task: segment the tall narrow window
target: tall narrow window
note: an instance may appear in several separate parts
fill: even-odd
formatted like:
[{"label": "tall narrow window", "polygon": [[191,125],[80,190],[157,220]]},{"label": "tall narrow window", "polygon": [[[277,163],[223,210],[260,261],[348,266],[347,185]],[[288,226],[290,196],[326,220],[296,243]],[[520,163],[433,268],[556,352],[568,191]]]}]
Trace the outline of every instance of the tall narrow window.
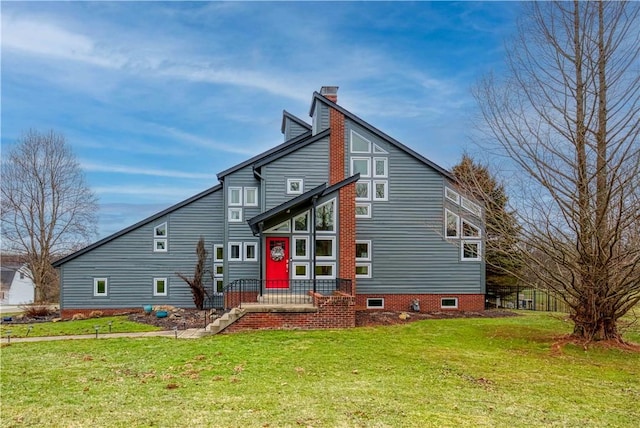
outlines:
[{"label": "tall narrow window", "polygon": [[167,296],[168,292],[167,288],[167,278],[154,278],[154,286],[153,295],[156,296]]},{"label": "tall narrow window", "polygon": [[448,238],[457,238],[459,235],[459,216],[455,214],[448,210],[445,210],[445,227],[446,231],[445,236]]},{"label": "tall narrow window", "polygon": [[224,259],[224,246],[220,244],[216,244],[215,246],[214,244],[214,261],[217,262],[222,262]]},{"label": "tall narrow window", "polygon": [[229,187],[228,192],[229,192],[229,196],[228,205],[231,206],[241,206],[242,204],[242,187]]},{"label": "tall narrow window", "polygon": [[308,218],[309,214],[310,213],[306,212],[303,214],[295,217],[294,220],[294,231],[297,232],[308,232],[309,227],[308,229],[309,224],[308,223]]},{"label": "tall narrow window", "polygon": [[154,227],[154,252],[167,252],[168,240],[167,242],[168,230],[167,223],[165,222],[161,224]]},{"label": "tall narrow window", "polygon": [[237,242],[229,242],[229,252],[228,259],[231,261],[241,261],[242,259],[242,244]]},{"label": "tall narrow window", "polygon": [[98,297],[103,296],[107,296],[108,294],[108,279],[106,278],[94,278],[94,296]]},{"label": "tall narrow window", "polygon": [[378,158],[374,157],[373,160],[373,176],[375,177],[379,177],[386,178],[388,175],[388,166],[387,159],[386,157],[382,158]]},{"label": "tall narrow window", "polygon": [[255,187],[245,187],[244,190],[244,202],[245,206],[258,206],[257,188]]},{"label": "tall narrow window", "polygon": [[303,237],[293,236],[293,246],[294,250],[293,254],[293,258],[298,259],[305,259],[309,258],[308,247],[308,240],[307,236]]},{"label": "tall narrow window", "polygon": [[388,184],[387,180],[374,180],[373,183],[374,188],[373,197],[373,201],[388,201]]},{"label": "tall narrow window", "polygon": [[315,221],[316,225],[316,231],[325,232],[331,232],[335,231],[335,199],[320,205],[316,209],[316,217]]},{"label": "tall narrow window", "polygon": [[257,243],[251,243],[245,242],[244,245],[244,260],[247,261],[257,261]]}]

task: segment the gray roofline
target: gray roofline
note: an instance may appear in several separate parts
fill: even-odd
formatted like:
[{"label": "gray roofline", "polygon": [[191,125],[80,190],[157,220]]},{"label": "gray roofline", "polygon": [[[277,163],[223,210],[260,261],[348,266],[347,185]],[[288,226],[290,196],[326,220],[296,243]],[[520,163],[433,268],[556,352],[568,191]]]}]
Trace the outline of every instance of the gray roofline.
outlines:
[{"label": "gray roofline", "polygon": [[285,110],[283,110],[283,115],[281,127],[281,133],[285,133],[285,119],[288,118],[308,130],[312,129],[311,125],[305,122],[301,119]]},{"label": "gray roofline", "polygon": [[135,224],[98,241],[84,248],[58,260],[52,263],[53,267],[59,267],[64,264],[117,238],[124,235],[149,223],[191,203],[222,189],[222,185],[218,184],[172,206],[145,219]]},{"label": "gray roofline", "polygon": [[315,109],[316,100],[320,101],[331,107],[336,109],[359,125],[383,139],[427,165],[434,169],[452,181],[457,182],[457,180],[451,172],[431,161],[382,131],[335,103],[323,96],[317,92],[314,92],[310,112],[310,116],[312,116]]},{"label": "gray roofline", "polygon": [[329,128],[324,131],[313,136],[308,139],[299,142],[270,155],[266,155],[261,159],[254,163],[254,168],[258,168],[293,152],[312,143],[317,141],[330,135],[331,128]]}]

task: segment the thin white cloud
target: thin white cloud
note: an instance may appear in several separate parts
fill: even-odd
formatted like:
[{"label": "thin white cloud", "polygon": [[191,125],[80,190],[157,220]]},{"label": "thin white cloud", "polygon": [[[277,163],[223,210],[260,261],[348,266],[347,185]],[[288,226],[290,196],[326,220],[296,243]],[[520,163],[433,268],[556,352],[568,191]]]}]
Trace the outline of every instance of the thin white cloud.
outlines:
[{"label": "thin white cloud", "polygon": [[223,151],[229,153],[245,155],[253,155],[257,153],[255,151],[242,146],[233,145],[216,142],[212,139],[206,138],[183,131],[176,128],[160,126],[159,127],[164,135],[168,134],[182,141],[193,145],[211,150]]},{"label": "thin white cloud", "polygon": [[92,172],[103,172],[116,174],[142,175],[146,176],[165,177],[172,178],[191,179],[216,180],[216,175],[214,174],[187,172],[163,169],[145,168],[120,165],[116,165],[100,164],[88,161],[82,161],[81,166],[85,171]]}]

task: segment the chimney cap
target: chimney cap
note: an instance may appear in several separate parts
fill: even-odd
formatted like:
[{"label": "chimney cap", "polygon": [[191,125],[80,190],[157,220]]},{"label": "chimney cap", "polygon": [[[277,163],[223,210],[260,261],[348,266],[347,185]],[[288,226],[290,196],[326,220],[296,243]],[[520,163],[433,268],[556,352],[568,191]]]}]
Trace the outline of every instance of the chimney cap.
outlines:
[{"label": "chimney cap", "polygon": [[339,87],[337,86],[322,86],[320,92],[320,94],[324,96],[330,95],[336,96]]}]

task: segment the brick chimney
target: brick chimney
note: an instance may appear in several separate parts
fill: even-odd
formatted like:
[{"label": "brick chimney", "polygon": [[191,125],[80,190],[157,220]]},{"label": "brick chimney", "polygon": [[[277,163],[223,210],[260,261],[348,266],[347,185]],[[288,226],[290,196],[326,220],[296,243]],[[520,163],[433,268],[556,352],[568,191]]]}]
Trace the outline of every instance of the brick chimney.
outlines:
[{"label": "brick chimney", "polygon": [[338,86],[322,86],[320,92],[320,94],[324,96],[326,98],[335,103],[337,103],[338,98],[337,96]]}]

